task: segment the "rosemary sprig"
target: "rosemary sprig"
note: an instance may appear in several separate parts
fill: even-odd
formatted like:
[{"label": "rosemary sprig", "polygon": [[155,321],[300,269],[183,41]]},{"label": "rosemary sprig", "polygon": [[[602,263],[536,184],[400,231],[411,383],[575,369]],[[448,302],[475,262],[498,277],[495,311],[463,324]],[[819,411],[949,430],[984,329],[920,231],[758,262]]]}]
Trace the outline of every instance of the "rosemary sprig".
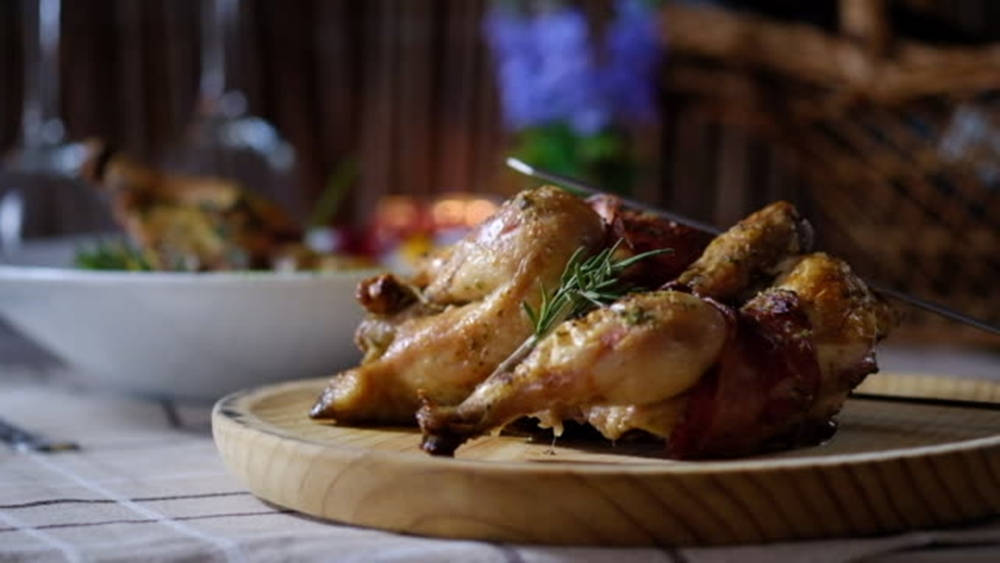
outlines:
[{"label": "rosemary sprig", "polygon": [[622,260],[614,260],[614,254],[622,243],[620,238],[615,244],[588,258],[582,259],[584,248],[578,248],[571,256],[562,274],[559,287],[550,295],[543,286],[541,301],[537,312],[526,302],[522,302],[522,307],[534,326],[533,336],[538,340],[550,332],[554,326],[567,319],[577,317],[594,308],[607,305],[622,297],[631,288],[621,282],[620,275],[624,270],[642,260],[660,254],[674,252],[668,248],[654,250],[638,254]]},{"label": "rosemary sprig", "polygon": [[551,294],[542,287],[541,301],[537,311],[523,301],[522,307],[534,326],[533,332],[514,352],[498,365],[491,376],[513,370],[555,326],[564,320],[580,316],[594,308],[610,304],[633,288],[622,282],[620,276],[624,270],[642,260],[655,255],[674,252],[669,248],[648,251],[622,260],[614,260],[614,254],[622,242],[620,238],[615,244],[588,258],[582,259],[585,251],[581,246],[572,254],[563,271],[558,288]]}]

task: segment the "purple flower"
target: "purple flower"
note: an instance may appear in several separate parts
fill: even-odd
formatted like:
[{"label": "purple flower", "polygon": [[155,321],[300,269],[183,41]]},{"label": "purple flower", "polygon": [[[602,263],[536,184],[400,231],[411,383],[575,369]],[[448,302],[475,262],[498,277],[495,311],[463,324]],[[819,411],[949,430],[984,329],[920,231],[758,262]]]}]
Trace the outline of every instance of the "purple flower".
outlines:
[{"label": "purple flower", "polygon": [[526,15],[505,4],[495,4],[486,17],[484,29],[495,58],[505,119],[509,128],[515,129],[566,121],[578,134],[593,134],[608,126],[615,118],[644,119],[655,115],[654,89],[656,72],[660,51],[651,15],[641,0],[619,0],[616,4],[616,16],[609,24],[598,45],[594,44],[587,22],[580,10],[566,6],[545,9],[533,15]]},{"label": "purple flower", "polygon": [[655,91],[656,78],[661,54],[654,17],[640,0],[620,0],[617,4],[617,16],[610,24],[605,34],[605,51],[609,63],[603,68],[602,83],[613,104],[626,117],[639,120],[652,118],[656,114]]}]

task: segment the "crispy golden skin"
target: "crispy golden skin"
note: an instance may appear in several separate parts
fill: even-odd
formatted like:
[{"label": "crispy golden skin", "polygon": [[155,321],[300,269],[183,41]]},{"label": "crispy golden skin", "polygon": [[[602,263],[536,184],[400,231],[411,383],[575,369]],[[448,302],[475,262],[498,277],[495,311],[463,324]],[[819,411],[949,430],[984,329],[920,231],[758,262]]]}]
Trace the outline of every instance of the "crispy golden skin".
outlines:
[{"label": "crispy golden skin", "polygon": [[853,273],[846,262],[823,253],[815,253],[791,259],[782,266],[783,273],[775,280],[775,288],[794,292],[799,298],[808,317],[812,332],[811,338],[821,376],[821,383],[817,400],[809,411],[812,419],[826,419],[839,411],[850,390],[857,386],[866,375],[876,370],[873,353],[876,343],[885,338],[895,321],[891,309],[871,292],[862,280]]},{"label": "crispy golden skin", "polygon": [[[822,253],[804,254],[811,244],[811,230],[793,207],[783,201],[763,208],[711,242],[697,260],[691,263],[703,243],[683,232],[611,208],[604,223],[586,204],[555,188],[541,188],[520,194],[465,239],[434,257],[410,280],[383,275],[360,284],[357,299],[370,312],[355,335],[365,357],[360,366],[335,375],[310,414],[340,422],[410,423],[416,411],[427,452],[448,455],[466,440],[529,415],[558,430],[565,419],[590,424],[611,440],[638,429],[668,441],[667,455],[690,457],[743,455],[767,449],[777,441],[792,446],[823,438],[822,432],[854,386],[875,367],[871,350],[892,322],[888,309],[842,261]],[[579,247],[591,254],[619,237],[626,241],[628,253],[668,240],[680,243],[689,256],[646,264],[646,270],[630,272],[638,279],[657,281],[681,274],[661,290],[637,292],[560,325],[521,360],[504,362],[533,332],[522,303],[537,309],[541,288],[554,289],[569,257]]]},{"label": "crispy golden skin", "polygon": [[874,296],[844,262],[821,253],[790,258],[778,268],[781,272],[775,283],[746,302],[737,313],[734,337],[726,346],[718,364],[688,392],[685,407],[668,439],[669,453],[675,457],[728,457],[815,443],[830,437],[836,428],[832,416],[838,412],[851,389],[876,368],[873,353],[875,344],[889,329],[890,317],[888,307]]},{"label": "crispy golden skin", "polygon": [[[433,454],[449,454],[467,439],[501,427],[521,417],[532,416],[557,430],[565,419],[588,423],[612,440],[632,430],[641,430],[674,442],[671,454],[684,457],[741,455],[758,451],[780,437],[792,445],[823,437],[810,429],[822,427],[840,408],[849,391],[876,367],[870,356],[877,341],[886,335],[891,320],[888,308],[874,296],[844,262],[822,253],[799,254],[809,243],[809,229],[790,205],[778,202],[753,215],[715,239],[673,287],[692,290],[691,294],[668,290],[634,294],[576,320],[564,322],[512,371],[493,374],[458,406],[425,405],[417,416],[425,435],[423,448]],[[732,309],[713,300],[722,298],[737,307]]]},{"label": "crispy golden skin", "polygon": [[593,405],[649,405],[660,403],[685,391],[715,362],[727,337],[727,322],[718,308],[693,295],[674,291],[657,291],[630,295],[609,307],[596,309],[580,319],[565,322],[540,342],[531,354],[510,373],[497,373],[479,385],[467,399],[455,408],[428,407],[421,410],[418,419],[430,438],[424,445],[427,450],[453,449],[452,442],[464,440],[527,415],[540,416],[556,425],[560,419],[585,417],[584,412]]},{"label": "crispy golden skin", "polygon": [[807,252],[812,245],[812,230],[790,203],[780,201],[771,204],[747,217],[723,234],[715,238],[696,261],[680,275],[677,281],[699,295],[713,298],[727,303],[743,301],[762,285],[766,285],[776,272],[779,265],[786,257]]},{"label": "crispy golden skin", "polygon": [[311,411],[311,416],[345,421],[411,423],[420,404],[418,392],[439,405],[458,404],[531,334],[532,325],[520,306],[524,301],[537,307],[542,287],[555,288],[567,260],[578,247],[592,252],[604,243],[604,227],[599,217],[584,202],[558,188],[544,187],[520,193],[460,242],[447,251],[407,285],[419,292],[419,301],[402,308],[387,307],[382,292],[401,293],[385,280],[378,283],[386,288],[375,291],[373,283],[365,286],[374,308],[358,330],[357,341],[366,355],[360,366],[335,375]]},{"label": "crispy golden skin", "polygon": [[[816,435],[803,431],[823,426],[838,411],[850,390],[875,368],[870,356],[875,343],[887,333],[890,321],[889,309],[872,295],[845,263],[820,252],[787,260],[776,283],[747,302],[735,316],[728,320],[722,308],[693,295],[669,290],[631,295],[609,307],[595,310],[581,319],[564,323],[551,335],[541,341],[533,353],[512,372],[492,375],[456,408],[426,405],[417,416],[425,433],[424,448],[433,453],[449,453],[464,441],[525,416],[535,416],[546,426],[558,428],[565,419],[589,423],[610,440],[639,429],[668,440],[673,438],[684,447],[674,452],[681,457],[721,456],[750,454],[776,438],[792,435],[791,440],[811,441]],[[673,435],[683,417],[698,421],[682,427],[683,437]],[[700,400],[687,404],[692,391]]]}]

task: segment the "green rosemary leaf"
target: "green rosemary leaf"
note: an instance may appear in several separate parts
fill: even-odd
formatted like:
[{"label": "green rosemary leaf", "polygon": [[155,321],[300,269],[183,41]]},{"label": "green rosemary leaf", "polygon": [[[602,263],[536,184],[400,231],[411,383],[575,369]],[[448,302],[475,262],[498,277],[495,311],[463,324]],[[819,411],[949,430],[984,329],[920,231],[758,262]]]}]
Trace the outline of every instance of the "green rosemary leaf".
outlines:
[{"label": "green rosemary leaf", "polygon": [[664,254],[671,254],[674,252],[672,248],[663,248],[644,252],[621,261],[615,265],[619,270],[623,270],[636,263],[644,259],[655,255]]},{"label": "green rosemary leaf", "polygon": [[537,315],[532,308],[526,301],[522,301],[521,306],[524,311],[533,325],[537,325],[538,321]]},{"label": "green rosemary leaf", "polygon": [[672,249],[662,249],[645,252],[616,262],[613,256],[623,241],[619,239],[613,245],[588,258],[582,259],[585,251],[582,247],[574,251],[567,263],[560,278],[560,286],[553,292],[549,293],[542,287],[539,309],[536,311],[523,301],[522,306],[534,326],[534,339],[539,339],[550,332],[557,324],[568,318],[582,315],[593,308],[608,305],[621,297],[628,288],[621,282],[620,275],[624,270],[642,260],[658,254],[672,252]]},{"label": "green rosemary leaf", "polygon": [[153,269],[146,257],[140,250],[136,249],[121,241],[99,241],[90,248],[78,248],[73,261],[78,268],[92,270],[115,270],[138,271],[149,271]]}]

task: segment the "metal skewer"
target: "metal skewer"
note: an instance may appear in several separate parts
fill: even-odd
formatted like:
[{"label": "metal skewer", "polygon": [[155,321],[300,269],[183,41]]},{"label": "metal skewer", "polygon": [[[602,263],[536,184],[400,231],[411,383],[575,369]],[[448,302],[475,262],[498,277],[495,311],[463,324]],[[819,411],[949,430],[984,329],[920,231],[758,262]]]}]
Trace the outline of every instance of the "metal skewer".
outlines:
[{"label": "metal skewer", "polygon": [[[985,321],[975,318],[934,302],[913,296],[885,286],[879,283],[866,281],[870,288],[883,295],[949,319],[1000,336],[1000,328]],[[573,178],[534,167],[514,157],[507,157],[506,162],[507,166],[527,176],[557,184],[581,195],[593,195],[605,192]],[[659,215],[677,223],[714,235],[722,234],[723,230],[713,225],[705,223],[637,201],[622,198],[623,202],[633,208]]]}]

